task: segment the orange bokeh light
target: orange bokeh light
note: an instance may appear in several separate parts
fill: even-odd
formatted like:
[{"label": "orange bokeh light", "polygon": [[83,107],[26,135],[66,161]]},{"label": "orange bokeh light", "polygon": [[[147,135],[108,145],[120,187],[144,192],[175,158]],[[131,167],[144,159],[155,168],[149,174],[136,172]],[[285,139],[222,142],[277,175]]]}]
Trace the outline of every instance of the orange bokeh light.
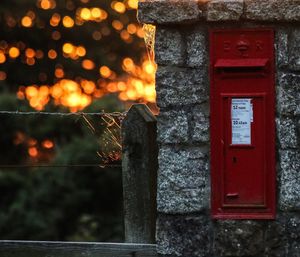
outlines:
[{"label": "orange bokeh light", "polygon": [[55,59],[57,57],[57,53],[54,49],[50,49],[48,52],[48,55],[49,59]]},{"label": "orange bokeh light", "polygon": [[112,4],[112,8],[117,12],[120,13],[124,13],[126,10],[126,6],[121,2],[115,2]]},{"label": "orange bokeh light", "polygon": [[115,28],[117,30],[122,30],[124,26],[123,23],[118,20],[114,20],[112,23],[113,28]]},{"label": "orange bokeh light", "polygon": [[0,52],[0,63],[5,63],[6,59],[6,58],[5,54],[1,51]]},{"label": "orange bokeh light", "polygon": [[103,67],[100,67],[99,71],[102,77],[105,78],[109,78],[111,76],[112,72],[109,67],[105,66],[101,66]]},{"label": "orange bokeh light", "polygon": [[61,18],[60,14],[56,13],[54,13],[51,18],[50,21],[50,25],[54,27],[58,26],[61,19]]},{"label": "orange bokeh light", "polygon": [[86,49],[82,46],[78,46],[76,50],[76,54],[81,57],[85,56],[86,54]]},{"label": "orange bokeh light", "polygon": [[29,48],[28,47],[25,51],[25,54],[27,58],[34,58],[35,56],[35,51],[33,49]]},{"label": "orange bokeh light", "polygon": [[27,27],[31,27],[33,23],[32,18],[28,16],[24,16],[21,21],[22,26]]},{"label": "orange bokeh light", "polygon": [[46,141],[45,139],[42,143],[42,146],[47,149],[50,149],[54,147],[54,145],[53,141],[52,141],[48,139]]},{"label": "orange bokeh light", "polygon": [[1,71],[0,72],[0,81],[1,81],[5,80],[7,76],[6,73],[7,72]]},{"label": "orange bokeh light", "polygon": [[36,147],[30,147],[28,150],[28,155],[29,153],[30,157],[37,157],[38,153],[38,151]]},{"label": "orange bokeh light", "polygon": [[55,71],[55,76],[58,78],[63,78],[64,76],[64,72],[62,68],[56,68]]},{"label": "orange bokeh light", "polygon": [[87,70],[91,70],[95,68],[95,64],[92,60],[88,59],[86,59],[82,61],[82,67]]},{"label": "orange bokeh light", "polygon": [[20,50],[16,47],[12,47],[10,48],[8,53],[11,58],[17,58],[20,54]]},{"label": "orange bokeh light", "polygon": [[64,17],[62,23],[63,21],[63,26],[67,28],[72,28],[74,25],[74,21],[70,16],[66,16]]}]

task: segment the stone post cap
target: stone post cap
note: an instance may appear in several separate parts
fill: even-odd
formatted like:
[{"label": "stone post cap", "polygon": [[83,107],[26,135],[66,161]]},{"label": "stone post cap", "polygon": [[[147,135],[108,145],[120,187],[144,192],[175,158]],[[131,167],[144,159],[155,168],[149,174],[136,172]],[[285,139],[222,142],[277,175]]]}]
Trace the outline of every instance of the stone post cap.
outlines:
[{"label": "stone post cap", "polygon": [[283,22],[300,22],[300,0],[139,0],[138,18],[141,23],[156,24],[169,24],[190,23],[194,23],[198,21],[218,22],[225,21],[261,21],[272,22],[276,21]]}]

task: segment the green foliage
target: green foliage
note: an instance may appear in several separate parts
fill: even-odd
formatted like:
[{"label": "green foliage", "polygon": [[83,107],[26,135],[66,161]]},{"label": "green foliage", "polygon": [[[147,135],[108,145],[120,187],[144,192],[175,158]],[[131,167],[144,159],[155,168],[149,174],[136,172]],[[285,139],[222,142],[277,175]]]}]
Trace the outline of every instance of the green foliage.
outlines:
[{"label": "green foliage", "polygon": [[[86,116],[95,125],[96,133],[92,132],[82,117],[74,116],[53,116],[35,115],[31,116],[2,114],[0,130],[0,165],[22,165],[26,164],[33,165],[52,165],[53,167],[43,168],[0,168],[0,239],[53,240],[109,241],[122,241],[123,236],[122,213],[122,195],[121,172],[120,167],[111,168],[98,166],[102,161],[96,152],[104,150],[99,142],[101,136],[106,127],[99,116]],[[29,138],[33,137],[40,142],[50,137],[55,143],[54,156],[45,163],[42,159],[37,163],[32,163],[27,151],[28,147],[26,141],[18,145],[14,144],[16,133],[20,131]],[[114,97],[110,96],[92,104],[87,111],[93,111],[101,109],[107,106],[112,110],[118,110],[119,106]],[[0,109],[16,110],[18,100],[10,95],[0,95]],[[31,111],[30,107],[23,105],[22,111]],[[84,163],[92,166],[84,167]],[[116,162],[111,164],[121,164]]]}]

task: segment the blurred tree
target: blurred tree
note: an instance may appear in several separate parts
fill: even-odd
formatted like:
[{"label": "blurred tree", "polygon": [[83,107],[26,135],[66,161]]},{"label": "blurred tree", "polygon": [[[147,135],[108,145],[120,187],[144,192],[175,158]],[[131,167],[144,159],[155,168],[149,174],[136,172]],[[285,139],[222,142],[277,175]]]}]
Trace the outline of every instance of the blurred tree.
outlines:
[{"label": "blurred tree", "polygon": [[[123,111],[123,105],[120,100],[131,100],[146,97],[153,100],[153,78],[154,66],[144,59],[145,49],[142,30],[136,20],[137,0],[114,1],[110,0],[2,0],[0,7],[0,110],[34,111],[39,110],[64,112],[81,110],[86,112],[113,111]],[[38,115],[33,116],[0,114],[1,121],[0,132],[0,239],[61,240],[81,240],[118,241],[122,240],[122,193],[120,169],[109,167],[101,168],[96,165],[105,161],[109,164],[120,164],[119,156],[110,154],[118,148],[105,132],[106,122],[97,116],[86,116],[97,132],[92,133],[83,117],[79,116],[58,117]],[[4,165],[34,165],[46,164],[54,166],[46,168],[9,168]],[[79,164],[94,164],[88,167],[76,166]],[[118,93],[114,95],[106,95],[112,92]]]}]

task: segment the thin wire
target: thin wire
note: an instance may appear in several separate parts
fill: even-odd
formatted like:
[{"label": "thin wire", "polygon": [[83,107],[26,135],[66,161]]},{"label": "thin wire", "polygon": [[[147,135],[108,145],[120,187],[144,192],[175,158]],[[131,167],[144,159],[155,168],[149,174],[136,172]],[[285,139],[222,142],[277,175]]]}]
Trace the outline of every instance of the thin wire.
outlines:
[{"label": "thin wire", "polygon": [[106,168],[119,168],[123,166],[115,164],[117,165],[95,164],[76,164],[74,165],[0,165],[0,168],[49,168],[57,168],[74,167],[91,167]]},{"label": "thin wire", "polygon": [[47,115],[66,116],[82,116],[86,115],[95,116],[105,116],[107,115],[117,117],[126,115],[127,112],[115,112],[109,113],[103,112],[93,113],[95,112],[90,113],[80,112],[69,113],[53,112],[35,112],[37,111],[32,112],[28,112],[12,111],[8,111],[2,110],[4,111],[0,111],[0,115],[4,114],[17,115]]}]

